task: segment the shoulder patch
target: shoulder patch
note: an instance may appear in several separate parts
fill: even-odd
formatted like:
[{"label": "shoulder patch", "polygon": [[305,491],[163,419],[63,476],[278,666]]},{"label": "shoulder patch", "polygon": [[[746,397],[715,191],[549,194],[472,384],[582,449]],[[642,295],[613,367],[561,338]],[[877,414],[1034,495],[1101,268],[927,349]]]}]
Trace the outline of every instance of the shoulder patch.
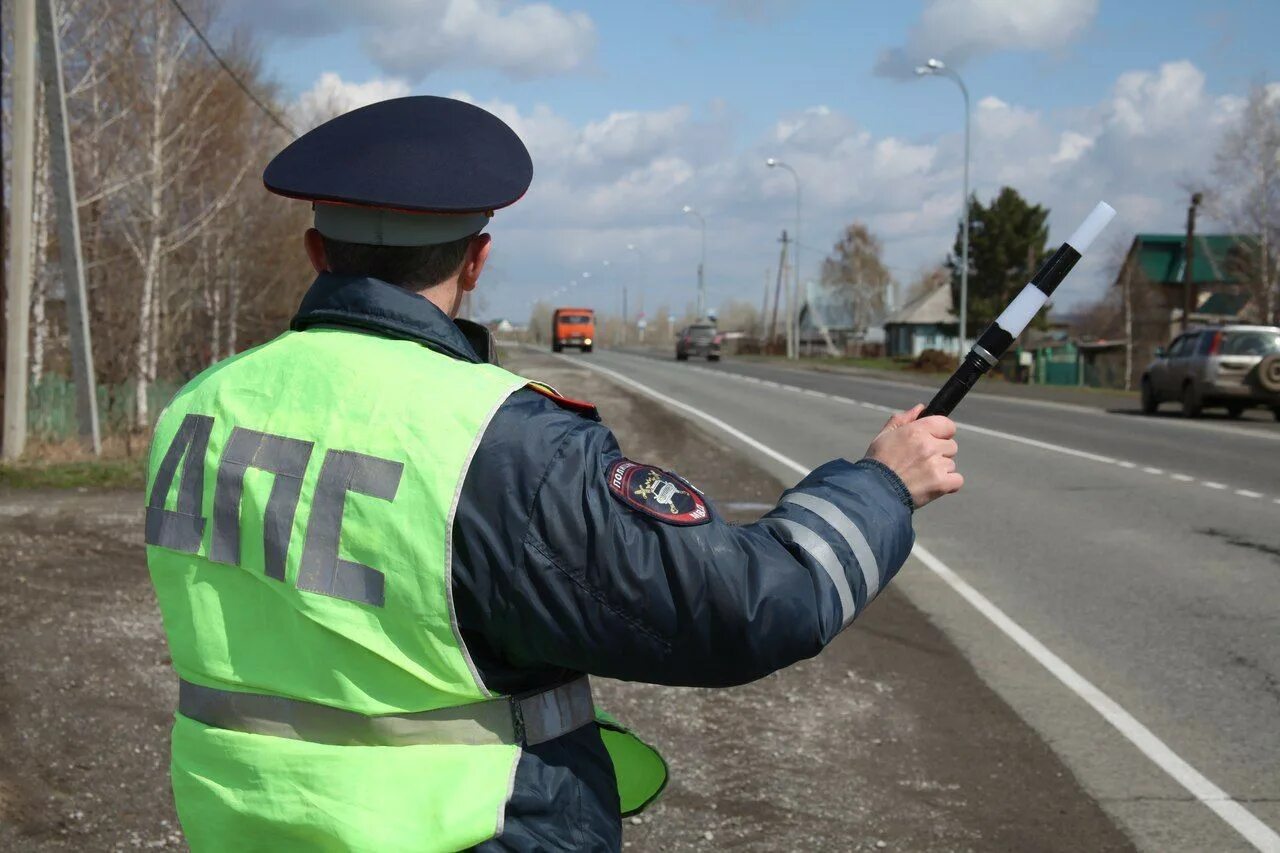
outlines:
[{"label": "shoulder patch", "polygon": [[551,386],[535,381],[529,381],[525,387],[541,395],[550,399],[562,408],[569,410],[594,420],[601,420],[596,406],[588,402],[576,400],[562,396]]},{"label": "shoulder patch", "polygon": [[679,526],[692,526],[708,522],[712,519],[705,500],[697,489],[679,477],[656,467],[621,458],[610,466],[607,473],[608,487],[613,496],[626,505],[662,522]]}]

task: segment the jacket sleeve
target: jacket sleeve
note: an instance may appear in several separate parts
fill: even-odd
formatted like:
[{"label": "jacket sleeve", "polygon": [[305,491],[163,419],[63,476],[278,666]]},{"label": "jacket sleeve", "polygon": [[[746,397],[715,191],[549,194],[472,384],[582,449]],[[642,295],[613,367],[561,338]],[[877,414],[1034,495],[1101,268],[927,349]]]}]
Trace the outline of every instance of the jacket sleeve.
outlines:
[{"label": "jacket sleeve", "polygon": [[808,475],[759,522],[739,526],[723,521],[708,500],[709,521],[688,525],[671,524],[629,505],[608,487],[609,470],[623,457],[611,432],[603,425],[557,409],[550,401],[522,390],[500,409],[482,440],[463,487],[454,523],[453,586],[457,618],[477,663],[531,669],[563,669],[628,680],[687,686],[724,686],[750,681],[817,653],[857,616],[898,571],[913,545],[910,498],[898,477],[873,460],[828,462]]}]

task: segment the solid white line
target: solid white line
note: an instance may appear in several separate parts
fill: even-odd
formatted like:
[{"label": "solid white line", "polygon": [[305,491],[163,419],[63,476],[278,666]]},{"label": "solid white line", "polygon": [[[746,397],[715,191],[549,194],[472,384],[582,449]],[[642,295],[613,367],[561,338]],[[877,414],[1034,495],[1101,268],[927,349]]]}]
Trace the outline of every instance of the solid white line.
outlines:
[{"label": "solid white line", "polygon": [[[1165,474],[1162,469],[1154,467],[1141,467],[1133,462],[1087,452],[1048,442],[1032,439],[1019,435],[957,421],[958,428],[1053,452],[1133,470],[1139,469],[1148,474]],[[828,394],[799,386],[759,379],[726,371],[705,371],[711,373],[756,382],[781,389],[825,398],[835,401],[892,414],[896,412],[894,408],[833,394]],[[1174,479],[1183,482],[1196,482],[1194,477],[1177,473],[1169,475]],[[1229,487],[1219,483],[1205,482],[1206,487],[1225,491]],[[1249,497],[1245,490],[1233,490],[1238,494]],[[886,380],[874,380],[894,384]],[[693,368],[698,371],[705,368]]]},{"label": "solid white line", "polygon": [[[1017,405],[1064,410],[1101,417],[1115,418],[1111,412],[1094,406],[1059,402],[978,391],[972,391],[966,397]],[[1193,429],[1276,441],[1280,441],[1280,433],[1273,430],[1242,428],[1177,418],[1149,418],[1149,422],[1173,429]],[[855,382],[878,384],[916,392],[928,391],[928,387],[917,383],[894,380],[840,370],[807,369],[765,363],[758,366],[770,369],[800,374],[805,372],[839,376]]]},{"label": "solid white line", "polygon": [[[1153,762],[1255,847],[1266,853],[1280,852],[1280,835],[1273,830],[1182,758],[1132,715],[1048,648],[924,547],[916,543],[912,554],[1065,686],[1088,704]],[[760,442],[722,420],[607,368],[574,360],[575,364],[600,373],[670,407],[705,421],[802,476],[806,476],[811,469]]]},{"label": "solid white line", "polygon": [[1178,755],[1143,724],[1009,617],[995,605],[929,552],[917,545],[912,553],[1027,653],[1088,704],[1151,760],[1260,851],[1280,851],[1280,837],[1277,833]]}]

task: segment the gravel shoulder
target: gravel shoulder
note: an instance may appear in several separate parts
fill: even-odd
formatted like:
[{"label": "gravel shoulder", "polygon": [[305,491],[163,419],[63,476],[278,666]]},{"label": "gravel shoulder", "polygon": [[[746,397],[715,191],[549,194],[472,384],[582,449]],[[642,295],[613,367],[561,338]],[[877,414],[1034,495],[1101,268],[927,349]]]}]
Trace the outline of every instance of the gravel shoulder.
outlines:
[{"label": "gravel shoulder", "polygon": [[[750,685],[729,690],[699,690],[599,681],[600,702],[663,750],[672,765],[673,780],[662,800],[625,832],[629,850],[1129,850],[1129,843],[1036,734],[984,684],[947,638],[892,588],[822,655]],[[183,849],[168,787],[168,731],[177,688],[141,552],[141,495],[132,491],[0,491],[0,546],[7,582],[0,585],[0,849],[13,851]],[[564,361],[518,352],[514,368],[598,405],[629,456],[677,470],[707,492],[727,516],[750,522],[778,497],[782,485],[709,435],[668,412]]]}]

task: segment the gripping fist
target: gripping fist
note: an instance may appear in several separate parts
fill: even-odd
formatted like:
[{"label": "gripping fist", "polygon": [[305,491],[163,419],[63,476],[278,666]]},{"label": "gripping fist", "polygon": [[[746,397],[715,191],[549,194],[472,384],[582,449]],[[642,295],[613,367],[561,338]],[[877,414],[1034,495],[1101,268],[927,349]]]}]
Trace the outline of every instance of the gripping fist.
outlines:
[{"label": "gripping fist", "polygon": [[957,472],[955,458],[958,448],[955,440],[956,426],[952,420],[944,416],[932,416],[920,419],[924,406],[918,405],[909,410],[893,415],[867,449],[866,456],[882,463],[895,472],[907,487],[916,508],[920,508],[938,497],[958,491],[963,486],[963,477]]}]

